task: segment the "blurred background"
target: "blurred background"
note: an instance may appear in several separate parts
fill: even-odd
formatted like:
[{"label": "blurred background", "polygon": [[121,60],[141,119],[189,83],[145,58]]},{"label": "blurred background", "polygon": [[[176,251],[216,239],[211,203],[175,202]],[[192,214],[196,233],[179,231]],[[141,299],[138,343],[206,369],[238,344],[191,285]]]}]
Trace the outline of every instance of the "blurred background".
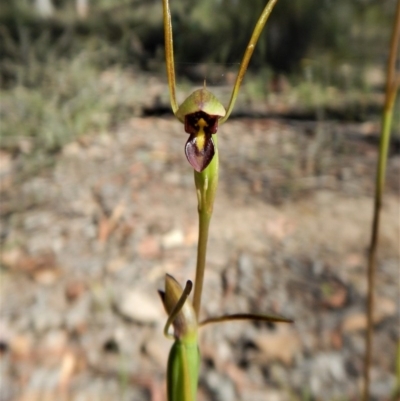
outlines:
[{"label": "blurred background", "polygon": [[[161,335],[166,318],[157,294],[167,271],[183,283],[194,276],[197,234],[197,214],[192,172],[182,150],[187,139],[182,126],[171,115],[165,70],[161,0],[15,0],[0,3],[0,205],[1,229],[0,401],[164,400],[166,360],[171,343]],[[198,400],[231,401],[358,400],[362,381],[365,330],[366,264],[387,57],[396,0],[279,0],[259,41],[230,121],[218,130],[221,164],[220,183],[211,230],[203,309],[204,317],[236,312],[275,312],[296,319],[292,326],[251,323],[227,323],[202,329],[201,346],[203,357]],[[177,95],[180,102],[204,82],[226,106],[245,47],[265,0],[171,0],[177,79]],[[398,324],[400,117],[398,101],[395,108],[378,264],[377,302],[372,380],[372,400],[396,400],[400,385],[394,357],[399,339]]]}]

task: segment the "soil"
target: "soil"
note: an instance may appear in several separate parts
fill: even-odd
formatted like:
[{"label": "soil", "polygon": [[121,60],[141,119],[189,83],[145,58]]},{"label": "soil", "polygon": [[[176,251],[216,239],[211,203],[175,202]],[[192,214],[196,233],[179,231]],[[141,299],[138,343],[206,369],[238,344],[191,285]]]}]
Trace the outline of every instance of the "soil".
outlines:
[{"label": "soil", "polygon": [[[21,159],[2,152],[1,238],[2,246],[0,343],[2,380],[0,400],[102,400],[164,400],[166,360],[171,343],[161,335],[166,318],[156,291],[162,289],[165,273],[171,274],[181,283],[194,278],[197,232],[196,198],[192,171],[182,151],[187,138],[180,123],[168,116],[135,117],[108,133],[93,133],[65,146],[53,166],[20,181]],[[271,118],[235,118],[219,128],[220,182],[211,225],[202,311],[202,317],[238,312],[277,313],[294,319],[294,325],[239,322],[208,326],[201,330],[200,346],[202,358],[198,400],[358,400],[362,381],[365,327],[366,279],[366,257],[369,244],[379,126],[369,123],[352,124],[333,121],[316,122]],[[389,400],[396,386],[395,356],[398,345],[399,287],[399,186],[400,154],[393,146],[388,167],[387,191],[384,199],[375,291],[376,305],[373,365],[371,371],[373,400]]]}]

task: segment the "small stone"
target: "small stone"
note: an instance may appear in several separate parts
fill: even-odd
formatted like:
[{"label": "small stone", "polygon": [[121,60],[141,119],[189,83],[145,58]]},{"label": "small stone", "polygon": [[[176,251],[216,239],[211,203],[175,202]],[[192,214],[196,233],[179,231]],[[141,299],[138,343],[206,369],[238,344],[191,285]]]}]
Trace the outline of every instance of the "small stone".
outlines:
[{"label": "small stone", "polygon": [[153,236],[148,236],[144,238],[143,238],[141,242],[139,243],[138,248],[137,250],[140,257],[146,259],[156,258],[160,253],[160,245],[158,240]]},{"label": "small stone", "polygon": [[35,272],[34,271],[33,277],[35,281],[39,284],[49,286],[53,285],[58,279],[59,278],[61,274],[60,270],[56,269],[48,268],[49,269],[45,268],[44,269],[40,269]]},{"label": "small stone", "polygon": [[140,289],[133,289],[125,292],[116,299],[116,306],[119,312],[125,317],[141,323],[154,323],[162,320],[165,316],[160,300],[157,296],[157,294],[150,296],[148,292]]},{"label": "small stone", "polygon": [[26,335],[17,335],[12,337],[10,340],[10,348],[13,354],[18,358],[27,358],[30,356],[32,349],[32,343],[31,338]]},{"label": "small stone", "polygon": [[67,333],[63,330],[52,330],[45,334],[42,345],[46,353],[51,353],[61,355],[67,345],[68,339]]},{"label": "small stone", "polygon": [[346,372],[344,360],[344,356],[339,353],[331,352],[327,352],[318,354],[313,358],[310,377],[310,386],[313,395],[318,398],[326,395],[325,391],[335,383],[343,383],[346,378]]},{"label": "small stone", "polygon": [[[216,346],[215,354],[219,364],[223,364],[229,362],[233,360],[232,349],[228,344],[226,341],[222,340],[221,342],[220,340]],[[217,365],[217,360],[216,363]]]},{"label": "small stone", "polygon": [[269,361],[276,360],[280,361],[286,365],[290,365],[295,357],[302,350],[302,345],[298,336],[297,333],[289,329],[278,326],[277,332],[269,333],[264,333],[256,337],[254,341]]},{"label": "small stone", "polygon": [[212,398],[221,401],[231,401],[236,399],[235,389],[233,383],[228,377],[224,376],[213,370],[207,373],[205,379],[206,385],[215,396]]},{"label": "small stone", "polygon": [[174,229],[165,234],[162,238],[161,244],[164,249],[171,249],[179,247],[183,245],[185,240],[183,232],[179,229]]}]

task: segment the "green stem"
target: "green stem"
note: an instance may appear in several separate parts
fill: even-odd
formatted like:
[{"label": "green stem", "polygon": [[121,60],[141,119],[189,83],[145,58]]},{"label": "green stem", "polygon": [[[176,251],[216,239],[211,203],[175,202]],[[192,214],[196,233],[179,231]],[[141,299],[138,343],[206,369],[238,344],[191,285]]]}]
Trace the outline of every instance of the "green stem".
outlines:
[{"label": "green stem", "polygon": [[199,312],[201,303],[201,299],[204,277],[205,266],[206,260],[206,256],[208,237],[209,226],[211,218],[211,214],[199,210],[199,236],[198,243],[197,262],[196,267],[195,286],[193,300],[193,306],[196,313],[197,319],[199,318]]},{"label": "green stem", "polygon": [[367,321],[366,344],[364,367],[364,379],[363,400],[368,401],[369,397],[370,379],[370,370],[372,359],[373,322],[374,296],[374,287],[376,272],[376,258],[378,245],[382,199],[384,188],[387,161],[391,126],[392,121],[393,109],[383,111],[382,129],[379,150],[379,158],[376,179],[376,189],[374,205],[373,220],[371,232],[371,238],[368,259],[368,263],[367,280],[368,284],[367,305]]},{"label": "green stem", "polygon": [[396,61],[400,36],[400,0],[398,0],[392,33],[387,71],[387,78],[386,89],[379,149],[379,158],[377,167],[373,221],[371,231],[371,238],[368,256],[368,266],[367,279],[368,283],[367,304],[367,317],[366,346],[364,366],[364,384],[362,398],[363,401],[368,401],[370,390],[370,370],[372,359],[373,325],[374,293],[374,288],[376,272],[376,258],[378,245],[380,221],[380,215],[382,204],[382,199],[384,188],[389,145],[394,104],[397,92],[398,80],[396,76]]},{"label": "green stem", "polygon": [[195,282],[193,300],[193,306],[198,320],[199,314],[201,303],[201,299],[206,261],[206,255],[208,239],[208,235],[210,222],[212,216],[214,200],[218,182],[218,166],[219,162],[217,140],[217,135],[213,135],[213,137],[215,152],[213,159],[207,168],[201,172],[194,171],[194,175],[198,201],[199,231],[197,258]]}]

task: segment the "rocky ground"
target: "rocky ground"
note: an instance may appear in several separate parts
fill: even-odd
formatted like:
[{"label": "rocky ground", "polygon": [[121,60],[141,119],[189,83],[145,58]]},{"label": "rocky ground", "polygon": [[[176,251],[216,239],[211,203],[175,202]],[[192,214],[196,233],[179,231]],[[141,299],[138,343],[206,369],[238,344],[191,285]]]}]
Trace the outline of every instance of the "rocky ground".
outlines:
[{"label": "rocky ground", "polygon": [[[196,254],[197,226],[196,200],[192,172],[182,150],[187,137],[179,123],[169,117],[135,117],[108,133],[89,135],[65,146],[52,167],[20,179],[21,160],[4,151],[1,156],[1,237],[2,245],[0,343],[1,401],[55,401],[164,400],[166,359],[171,342],[161,335],[166,317],[157,294],[168,271],[182,283],[193,278]],[[198,399],[219,401],[358,400],[362,377],[365,329],[366,259],[372,210],[378,127],[373,124],[347,124],[330,121],[322,122],[263,119],[233,119],[218,130],[221,164],[220,182],[211,229],[202,316],[236,312],[273,312],[294,318],[295,324],[273,326],[257,323],[226,323],[203,328],[201,334],[202,363]],[[377,296],[372,384],[373,400],[389,400],[395,386],[395,353],[398,342],[399,252],[399,186],[400,154],[393,146],[388,169],[388,188],[384,203],[376,289]]]}]

